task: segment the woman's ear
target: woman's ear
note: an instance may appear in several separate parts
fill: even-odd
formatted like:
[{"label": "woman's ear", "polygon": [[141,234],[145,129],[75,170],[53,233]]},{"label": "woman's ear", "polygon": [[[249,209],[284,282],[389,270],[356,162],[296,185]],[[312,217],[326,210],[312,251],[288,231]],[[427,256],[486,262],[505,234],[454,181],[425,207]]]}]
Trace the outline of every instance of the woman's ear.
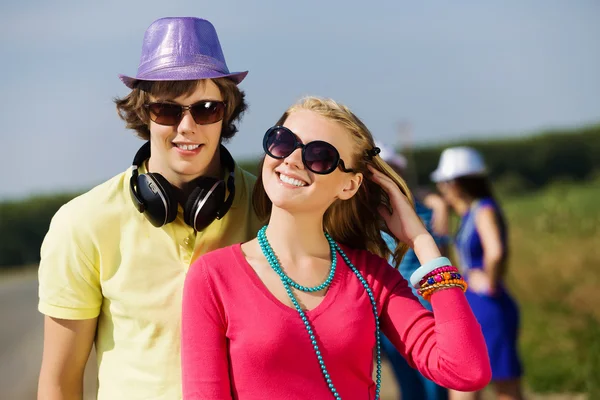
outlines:
[{"label": "woman's ear", "polygon": [[359,172],[350,176],[343,188],[341,192],[337,197],[342,200],[347,200],[353,197],[361,186],[363,179],[363,174]]}]

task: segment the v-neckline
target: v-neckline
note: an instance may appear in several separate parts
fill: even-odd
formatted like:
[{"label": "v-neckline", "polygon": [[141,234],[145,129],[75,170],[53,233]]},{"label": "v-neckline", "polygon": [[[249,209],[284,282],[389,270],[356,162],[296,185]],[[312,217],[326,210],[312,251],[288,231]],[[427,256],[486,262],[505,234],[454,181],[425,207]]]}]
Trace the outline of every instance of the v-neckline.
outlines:
[{"label": "v-neckline", "polygon": [[[311,309],[303,309],[303,312],[308,316],[314,319],[321,314],[334,303],[334,301],[341,289],[341,282],[348,269],[344,260],[336,251],[335,255],[337,258],[337,267],[330,285],[322,300],[318,305]],[[257,288],[266,297],[284,312],[298,314],[295,307],[285,304],[276,297],[267,287],[247,260],[241,248],[241,244],[236,244],[233,248],[234,255],[238,263]]]}]

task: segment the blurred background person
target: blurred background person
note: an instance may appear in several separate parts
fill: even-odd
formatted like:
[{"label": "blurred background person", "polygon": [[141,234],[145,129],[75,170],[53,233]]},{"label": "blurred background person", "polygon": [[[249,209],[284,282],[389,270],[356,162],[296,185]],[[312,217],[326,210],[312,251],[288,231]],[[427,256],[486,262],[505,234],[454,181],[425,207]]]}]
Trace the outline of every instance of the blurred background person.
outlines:
[{"label": "blurred background person", "polygon": [[[390,165],[407,183],[414,196],[416,213],[420,217],[428,231],[432,235],[439,247],[442,255],[446,257],[447,243],[447,236],[436,233],[432,223],[434,218],[442,222],[440,227],[447,226],[447,216],[445,202],[438,195],[416,187],[415,183],[410,179],[414,174],[407,173],[408,163],[406,157],[397,152],[393,148],[382,143],[376,143],[377,147],[381,148],[380,157]],[[447,390],[426,378],[417,370],[410,366],[394,346],[389,339],[382,334],[381,342],[382,348],[390,363],[403,400],[444,400],[448,398]],[[404,279],[409,280],[413,272],[421,266],[413,250],[409,249],[399,266],[395,265],[392,257],[389,261],[390,265],[397,266]],[[383,237],[391,250],[397,248],[394,238],[382,231]],[[425,308],[432,310],[430,303],[417,294],[416,289],[412,288],[413,293]]]},{"label": "blurred background person", "polygon": [[[483,158],[475,149],[468,147],[450,147],[442,152],[437,169],[431,175],[444,199],[460,218],[460,224],[455,236],[455,247],[460,269],[468,283],[467,298],[477,319],[481,325],[485,337],[493,373],[492,380],[498,399],[507,400],[518,400],[523,399],[521,385],[522,368],[517,348],[519,321],[519,309],[504,284],[508,252],[507,225],[502,211],[492,192]],[[450,391],[450,400],[479,399],[479,393],[467,393]]]}]

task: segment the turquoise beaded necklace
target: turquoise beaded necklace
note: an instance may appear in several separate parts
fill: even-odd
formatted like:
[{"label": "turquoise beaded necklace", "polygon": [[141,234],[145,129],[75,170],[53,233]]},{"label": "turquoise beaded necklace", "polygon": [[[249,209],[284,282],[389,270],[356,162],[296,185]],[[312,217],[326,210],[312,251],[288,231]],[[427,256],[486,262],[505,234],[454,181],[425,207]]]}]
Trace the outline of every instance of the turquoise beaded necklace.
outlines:
[{"label": "turquoise beaded necklace", "polygon": [[375,319],[376,327],[376,356],[377,360],[376,373],[376,393],[375,400],[378,400],[380,396],[381,380],[381,355],[380,332],[376,301],[372,292],[367,282],[335,241],[325,232],[325,236],[328,241],[330,247],[332,262],[330,272],[327,278],[322,284],[312,287],[307,287],[298,284],[288,277],[282,269],[276,256],[265,235],[266,225],[260,229],[257,236],[258,242],[264,255],[272,268],[280,277],[284,287],[288,295],[304,324],[312,344],[324,378],[331,392],[336,400],[341,400],[341,397],[333,384],[320,351],[313,329],[305,313],[300,306],[292,291],[292,287],[305,292],[315,292],[329,287],[334,276],[337,263],[336,250],[357,277],[365,289],[370,299]]}]

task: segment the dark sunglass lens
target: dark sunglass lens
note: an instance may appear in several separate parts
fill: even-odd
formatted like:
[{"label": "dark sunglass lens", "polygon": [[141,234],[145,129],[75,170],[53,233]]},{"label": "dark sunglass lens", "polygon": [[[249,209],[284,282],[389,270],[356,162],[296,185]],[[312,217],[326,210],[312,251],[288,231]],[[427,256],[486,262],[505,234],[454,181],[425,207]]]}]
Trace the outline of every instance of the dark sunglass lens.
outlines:
[{"label": "dark sunglass lens", "polygon": [[325,142],[315,141],[316,142],[311,142],[306,146],[304,154],[304,161],[310,170],[316,173],[327,173],[332,171],[336,166],[339,156],[337,150],[331,145]]},{"label": "dark sunglass lens", "polygon": [[266,152],[273,157],[278,158],[284,158],[290,155],[294,151],[296,142],[295,137],[292,133],[284,129],[279,128],[271,130],[267,133],[267,137],[265,143],[265,152]]},{"label": "dark sunglass lens", "polygon": [[154,103],[149,105],[149,108],[151,119],[155,122],[162,125],[176,125],[180,121],[181,117],[181,107],[177,105],[173,104],[163,103]]},{"label": "dark sunglass lens", "polygon": [[224,103],[215,101],[203,101],[192,105],[191,110],[194,119],[197,124],[202,125],[210,124],[215,123],[223,119],[225,108]]}]

